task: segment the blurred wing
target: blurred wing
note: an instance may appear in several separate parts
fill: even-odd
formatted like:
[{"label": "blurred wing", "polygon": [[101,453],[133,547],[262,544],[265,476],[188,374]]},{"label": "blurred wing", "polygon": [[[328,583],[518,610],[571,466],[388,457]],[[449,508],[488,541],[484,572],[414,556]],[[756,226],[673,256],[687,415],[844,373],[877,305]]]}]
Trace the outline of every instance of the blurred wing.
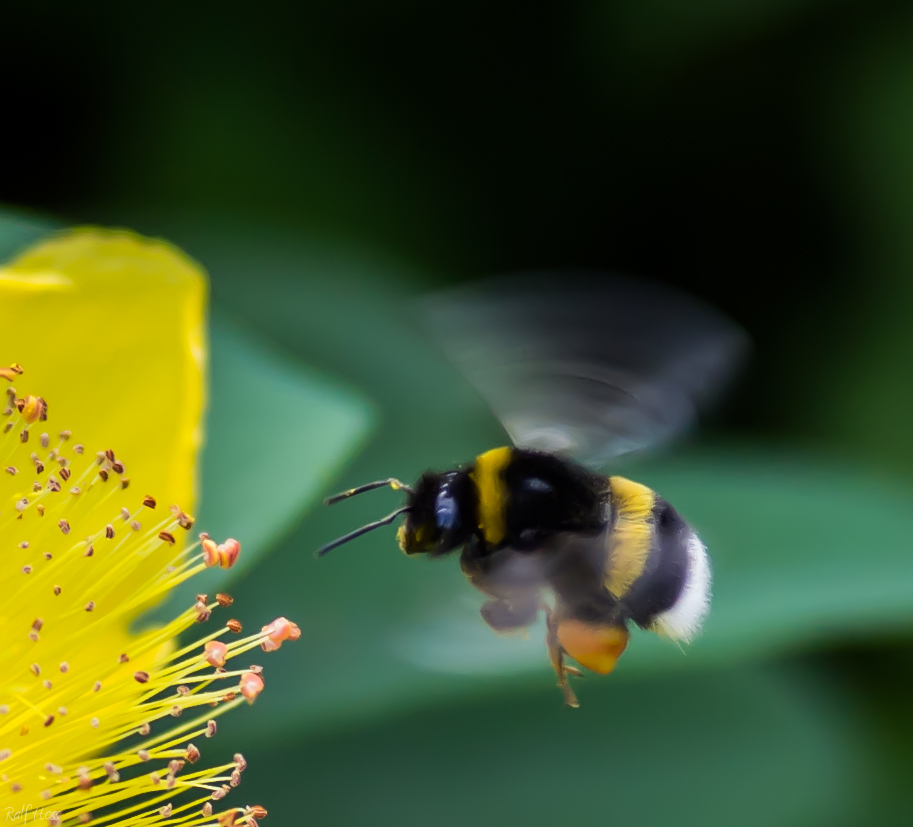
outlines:
[{"label": "blurred wing", "polygon": [[747,348],[747,336],[735,323],[699,300],[651,281],[608,274],[555,274],[513,276],[439,294],[428,300],[426,310],[432,331],[446,352],[488,402],[517,446],[563,453],[598,467],[618,455],[665,443],[693,425],[700,410],[711,403],[732,376]]}]

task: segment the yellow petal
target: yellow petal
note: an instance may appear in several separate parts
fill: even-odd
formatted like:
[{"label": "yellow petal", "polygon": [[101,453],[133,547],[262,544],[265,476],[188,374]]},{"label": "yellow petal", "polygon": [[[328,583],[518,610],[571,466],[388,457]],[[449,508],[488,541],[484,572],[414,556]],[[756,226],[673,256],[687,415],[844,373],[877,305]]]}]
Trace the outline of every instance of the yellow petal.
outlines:
[{"label": "yellow petal", "polygon": [[112,447],[126,464],[128,477],[134,478],[165,507],[178,502],[187,512],[193,509],[194,465],[202,441],[201,418],[204,401],[206,280],[200,268],[177,249],[161,241],[147,239],[130,232],[85,228],[62,233],[28,250],[0,270],[0,325],[2,348],[0,363],[22,363],[26,373],[14,383],[20,394],[39,393],[50,404],[49,427],[71,429],[89,452]]},{"label": "yellow petal", "polygon": [[[2,383],[16,383],[0,414],[0,579],[4,586],[0,618],[0,807],[56,825],[78,823],[131,825],[225,823],[251,823],[267,811],[217,803],[236,786],[247,763],[242,756],[202,769],[194,766],[216,730],[215,716],[259,695],[265,684],[259,667],[221,669],[228,661],[257,647],[269,652],[300,635],[296,625],[282,618],[239,640],[240,625],[229,620],[192,645],[176,648],[174,640],[196,623],[207,623],[225,602],[201,596],[164,627],[132,633],[128,625],[140,610],[206,568],[208,555],[199,553],[200,540],[180,546],[193,521],[171,502],[190,509],[201,412],[205,353],[202,326],[205,286],[202,274],[175,249],[128,233],[82,230],[60,236],[30,250],[0,272],[0,312]],[[236,540],[210,543],[222,564],[234,563],[241,548]]]},{"label": "yellow petal", "polygon": [[[4,703],[13,702],[9,718],[33,711],[33,718],[6,748],[15,748],[15,762],[23,781],[23,799],[33,796],[37,769],[51,756],[62,762],[78,742],[60,736],[62,722],[42,724],[42,716],[56,716],[54,697],[63,696],[70,680],[89,693],[92,680],[115,667],[119,653],[131,652],[126,681],[119,687],[126,710],[142,688],[129,677],[133,670],[152,670],[156,654],[163,658],[167,636],[148,649],[155,634],[136,637],[129,633],[129,622],[143,607],[139,596],[160,597],[152,582],[176,551],[165,543],[132,549],[142,535],[116,519],[122,505],[134,511],[145,493],[154,495],[159,506],[142,514],[144,532],[168,515],[171,502],[192,510],[195,459],[200,446],[206,352],[203,322],[207,283],[201,270],[174,247],[127,232],[84,229],[58,235],[32,248],[0,270],[0,364],[20,363],[26,372],[11,377],[19,396],[39,395],[49,403],[48,420],[32,422],[27,443],[9,457],[15,463],[0,510],[3,579],[9,590],[0,612],[6,683],[0,683]],[[62,429],[74,432],[65,452],[73,463],[74,477],[55,501],[83,532],[103,528],[106,520],[117,525],[118,535],[110,548],[123,551],[110,560],[86,557],[78,546],[85,534],[60,532],[54,516],[46,526],[31,512],[19,523],[12,504],[31,491],[32,468],[26,452],[40,449],[38,434],[47,430],[55,447]],[[137,484],[122,492],[116,476],[108,486],[112,495],[98,516],[82,525],[79,518],[102,494],[66,492],[95,451],[112,448]],[[117,725],[116,715],[102,713],[97,729],[85,728],[97,738],[107,738]],[[34,660],[49,688],[44,692],[25,663]],[[90,612],[81,606],[97,592],[100,600]],[[82,625],[105,633],[73,635]],[[69,581],[60,598],[50,585]],[[84,444],[87,456],[77,457],[75,442]],[[32,640],[24,633],[30,626],[42,632]],[[64,562],[74,556],[85,563],[81,568]],[[7,421],[28,422],[25,412]],[[78,703],[68,719],[78,718]],[[19,444],[17,432],[6,438]]]}]

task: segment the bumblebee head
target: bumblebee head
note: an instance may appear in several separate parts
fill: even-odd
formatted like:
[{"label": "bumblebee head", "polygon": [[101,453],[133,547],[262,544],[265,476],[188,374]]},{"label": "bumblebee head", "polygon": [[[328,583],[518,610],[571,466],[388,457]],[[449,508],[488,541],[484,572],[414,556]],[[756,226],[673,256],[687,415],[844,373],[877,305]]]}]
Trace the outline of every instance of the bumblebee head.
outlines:
[{"label": "bumblebee head", "polygon": [[407,492],[406,504],[380,520],[370,523],[331,542],[316,552],[319,557],[333,549],[381,526],[388,525],[401,515],[407,516],[397,535],[400,547],[408,555],[421,553],[444,554],[457,548],[469,540],[474,526],[473,486],[466,471],[452,471],[440,474],[425,473],[413,488],[393,478],[370,483],[341,493],[325,500],[329,505],[358,494],[381,487],[389,487]]},{"label": "bumblebee head", "polygon": [[401,550],[408,555],[420,553],[445,554],[466,543],[470,538],[474,524],[473,513],[473,489],[468,474],[463,471],[453,471],[440,474],[426,473],[419,480],[409,498],[405,522],[398,530],[397,537]]}]

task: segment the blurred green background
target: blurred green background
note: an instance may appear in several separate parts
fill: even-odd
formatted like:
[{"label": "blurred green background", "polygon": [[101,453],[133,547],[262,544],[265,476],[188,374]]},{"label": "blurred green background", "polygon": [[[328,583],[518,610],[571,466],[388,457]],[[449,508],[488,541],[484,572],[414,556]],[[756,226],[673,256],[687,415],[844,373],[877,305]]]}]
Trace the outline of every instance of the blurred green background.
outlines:
[{"label": "blurred green background", "polygon": [[[3,9],[5,91],[0,251],[7,255],[58,223],[101,222],[168,237],[202,262],[212,277],[212,383],[200,520],[213,534],[236,533],[245,541],[245,565],[228,584],[245,625],[283,614],[300,622],[303,639],[267,663],[268,690],[256,705],[226,719],[217,741],[252,763],[238,797],[268,806],[270,823],[336,825],[553,825],[565,820],[653,825],[909,825],[913,816],[913,558],[909,518],[913,501],[913,10],[907,2],[843,0],[622,0],[618,2],[428,4],[402,1],[227,7],[202,4],[20,4]],[[628,472],[657,487],[697,526],[715,556],[715,607],[704,637],[685,652],[639,634],[613,676],[578,682],[581,710],[563,709],[536,629],[528,641],[496,638],[477,619],[478,600],[453,564],[407,561],[382,531],[318,563],[312,549],[392,506],[397,497],[381,493],[325,511],[314,506],[334,489],[391,474],[405,478],[465,460],[504,438],[484,407],[420,335],[408,299],[435,287],[496,272],[570,267],[623,270],[684,287],[723,308],[750,331],[755,357],[733,397],[694,442]]]}]

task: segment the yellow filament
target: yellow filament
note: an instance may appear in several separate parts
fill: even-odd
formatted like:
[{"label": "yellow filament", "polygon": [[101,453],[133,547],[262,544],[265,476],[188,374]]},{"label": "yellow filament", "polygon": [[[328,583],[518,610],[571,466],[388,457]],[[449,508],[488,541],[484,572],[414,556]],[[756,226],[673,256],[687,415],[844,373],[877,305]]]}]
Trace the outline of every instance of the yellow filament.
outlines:
[{"label": "yellow filament", "polygon": [[[60,440],[55,448],[43,447],[34,429],[48,424],[35,422],[25,443],[19,435],[27,428],[14,408],[0,419],[0,454],[18,473],[0,472],[0,578],[7,588],[0,609],[0,626],[5,632],[0,658],[0,806],[40,813],[50,825],[63,824],[176,825],[217,824],[219,815],[234,809],[238,825],[253,817],[245,808],[226,807],[220,797],[238,780],[236,763],[199,769],[189,763],[170,774],[169,761],[186,761],[190,742],[205,753],[214,718],[245,702],[237,686],[246,669],[215,669],[206,662],[203,644],[224,637],[226,661],[261,645],[267,635],[260,633],[237,639],[224,626],[177,650],[171,641],[197,622],[200,611],[221,611],[217,601],[189,609],[166,625],[134,635],[127,631],[130,621],[174,586],[206,568],[196,542],[182,546],[184,532],[171,514],[151,515],[138,486],[123,487],[109,460],[99,464],[94,452],[74,453],[75,439]],[[148,734],[126,749],[124,740],[149,728]],[[65,458],[70,480],[64,480],[58,458]],[[165,530],[178,541],[174,546],[158,537]],[[40,473],[31,456],[34,451],[44,468]],[[214,809],[210,816],[202,814],[208,800]],[[48,483],[52,477],[61,484],[57,492]],[[115,528],[113,538],[105,537],[108,524]],[[171,804],[166,817],[159,810]]]}]

